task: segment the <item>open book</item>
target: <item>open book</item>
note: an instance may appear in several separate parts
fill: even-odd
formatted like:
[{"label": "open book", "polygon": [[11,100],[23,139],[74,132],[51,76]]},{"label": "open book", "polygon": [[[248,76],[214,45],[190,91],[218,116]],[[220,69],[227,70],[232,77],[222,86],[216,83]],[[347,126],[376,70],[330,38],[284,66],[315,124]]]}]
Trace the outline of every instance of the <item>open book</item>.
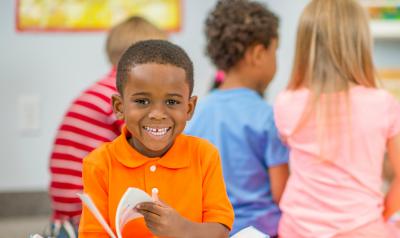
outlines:
[{"label": "open book", "polygon": [[[117,208],[115,219],[116,229],[117,234],[114,233],[109,225],[103,217],[88,194],[77,194],[83,203],[92,213],[107,232],[111,238],[122,238],[122,227],[130,221],[134,219],[143,216],[135,210],[136,205],[143,202],[151,202],[155,200],[142,190],[137,188],[129,187],[121,198]],[[153,198],[158,195],[153,194]]]},{"label": "open book", "polygon": [[243,229],[238,232],[233,236],[231,238],[267,238],[271,237],[267,235],[258,230],[252,226],[249,226]]}]

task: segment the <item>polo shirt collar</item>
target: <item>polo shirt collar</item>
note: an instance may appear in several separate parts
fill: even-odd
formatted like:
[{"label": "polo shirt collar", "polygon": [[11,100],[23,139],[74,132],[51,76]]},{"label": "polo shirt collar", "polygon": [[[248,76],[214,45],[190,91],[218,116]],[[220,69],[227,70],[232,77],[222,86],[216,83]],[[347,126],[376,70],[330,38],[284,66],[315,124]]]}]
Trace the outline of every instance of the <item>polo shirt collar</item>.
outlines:
[{"label": "polo shirt collar", "polygon": [[151,158],[143,155],[133,148],[129,143],[127,139],[131,135],[124,124],[121,134],[113,143],[113,151],[116,156],[116,158],[119,162],[128,167],[133,168],[139,167],[149,162],[152,162],[164,167],[174,169],[184,168],[189,166],[190,160],[188,150],[189,149],[186,136],[181,134],[177,136],[171,148],[167,152],[164,156]]}]

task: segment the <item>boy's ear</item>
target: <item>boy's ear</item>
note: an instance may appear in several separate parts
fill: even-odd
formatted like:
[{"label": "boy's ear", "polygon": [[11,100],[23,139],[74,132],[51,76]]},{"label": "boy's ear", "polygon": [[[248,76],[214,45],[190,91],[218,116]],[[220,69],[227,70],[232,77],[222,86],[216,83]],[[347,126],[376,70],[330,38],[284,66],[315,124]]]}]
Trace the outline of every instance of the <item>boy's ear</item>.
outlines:
[{"label": "boy's ear", "polygon": [[194,113],[197,102],[197,96],[191,96],[189,99],[189,108],[187,114],[188,112],[188,119],[186,120],[190,120],[192,117]]},{"label": "boy's ear", "polygon": [[112,101],[113,111],[115,114],[117,118],[117,119],[122,120],[124,119],[123,106],[122,98],[121,95],[117,94],[113,94],[115,95],[112,95]]}]

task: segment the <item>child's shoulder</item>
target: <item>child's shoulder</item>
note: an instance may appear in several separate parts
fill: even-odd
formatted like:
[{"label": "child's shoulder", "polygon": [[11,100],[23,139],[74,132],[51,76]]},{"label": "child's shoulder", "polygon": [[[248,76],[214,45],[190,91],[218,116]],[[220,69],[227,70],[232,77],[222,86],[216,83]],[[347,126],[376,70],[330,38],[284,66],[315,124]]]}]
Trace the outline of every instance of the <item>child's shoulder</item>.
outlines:
[{"label": "child's shoulder", "polygon": [[186,142],[190,149],[201,150],[213,151],[218,149],[212,144],[212,143],[207,140],[196,136],[184,134],[181,134],[181,136]]},{"label": "child's shoulder", "polygon": [[181,134],[181,138],[184,138],[185,142],[185,147],[187,150],[188,155],[191,159],[190,160],[196,164],[201,165],[201,167],[207,167],[220,163],[220,157],[219,152],[216,146],[215,146],[209,141],[205,139],[191,135]]},{"label": "child's shoulder", "polygon": [[113,142],[105,142],[97,148],[90,152],[84,159],[84,163],[93,165],[97,167],[102,167],[106,166],[108,158],[110,158],[110,154],[112,145]]},{"label": "child's shoulder", "polygon": [[352,88],[351,92],[353,96],[361,98],[366,98],[369,102],[372,98],[375,102],[380,103],[391,103],[397,101],[397,99],[389,92],[385,89],[381,88],[372,88],[361,86],[357,86],[353,88]]},{"label": "child's shoulder", "polygon": [[218,157],[219,153],[217,147],[215,146],[209,141],[205,139],[195,136],[183,134],[181,134],[181,136],[185,141],[185,145],[187,149],[188,153],[190,153],[192,158],[196,160],[200,159],[201,161],[208,160],[209,157],[210,158]]},{"label": "child's shoulder", "polygon": [[305,89],[291,90],[285,90],[279,93],[276,98],[274,105],[273,105],[275,113],[281,109],[285,109],[292,108],[294,104],[295,105],[299,106],[297,107],[302,107],[307,102],[309,94],[309,90],[304,88]]},{"label": "child's shoulder", "polygon": [[277,97],[276,101],[284,101],[295,100],[300,99],[307,98],[310,92],[309,90],[305,88],[301,88],[301,89],[294,90],[290,90],[286,89],[286,90],[280,92]]},{"label": "child's shoulder", "polygon": [[87,94],[88,95],[94,95],[98,97],[99,98],[103,98],[106,100],[112,96],[113,94],[117,94],[118,93],[115,85],[116,79],[115,75],[113,75],[109,73],[102,78],[101,78],[94,82],[81,92],[80,97],[88,98]]}]

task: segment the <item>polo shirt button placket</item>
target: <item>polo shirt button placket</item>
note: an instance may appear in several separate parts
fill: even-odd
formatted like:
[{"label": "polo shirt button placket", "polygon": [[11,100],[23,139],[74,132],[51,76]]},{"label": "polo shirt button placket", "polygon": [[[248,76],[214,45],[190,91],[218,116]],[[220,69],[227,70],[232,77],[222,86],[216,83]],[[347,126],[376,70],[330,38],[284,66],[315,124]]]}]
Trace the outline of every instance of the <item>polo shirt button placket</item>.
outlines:
[{"label": "polo shirt button placket", "polygon": [[148,190],[151,194],[152,198],[154,199],[158,198],[158,191],[159,191],[156,184],[157,184],[156,181],[157,181],[156,178],[157,165],[156,164],[152,164],[146,169],[148,169],[146,173],[148,177],[149,176],[147,181],[148,181],[146,186]]}]

